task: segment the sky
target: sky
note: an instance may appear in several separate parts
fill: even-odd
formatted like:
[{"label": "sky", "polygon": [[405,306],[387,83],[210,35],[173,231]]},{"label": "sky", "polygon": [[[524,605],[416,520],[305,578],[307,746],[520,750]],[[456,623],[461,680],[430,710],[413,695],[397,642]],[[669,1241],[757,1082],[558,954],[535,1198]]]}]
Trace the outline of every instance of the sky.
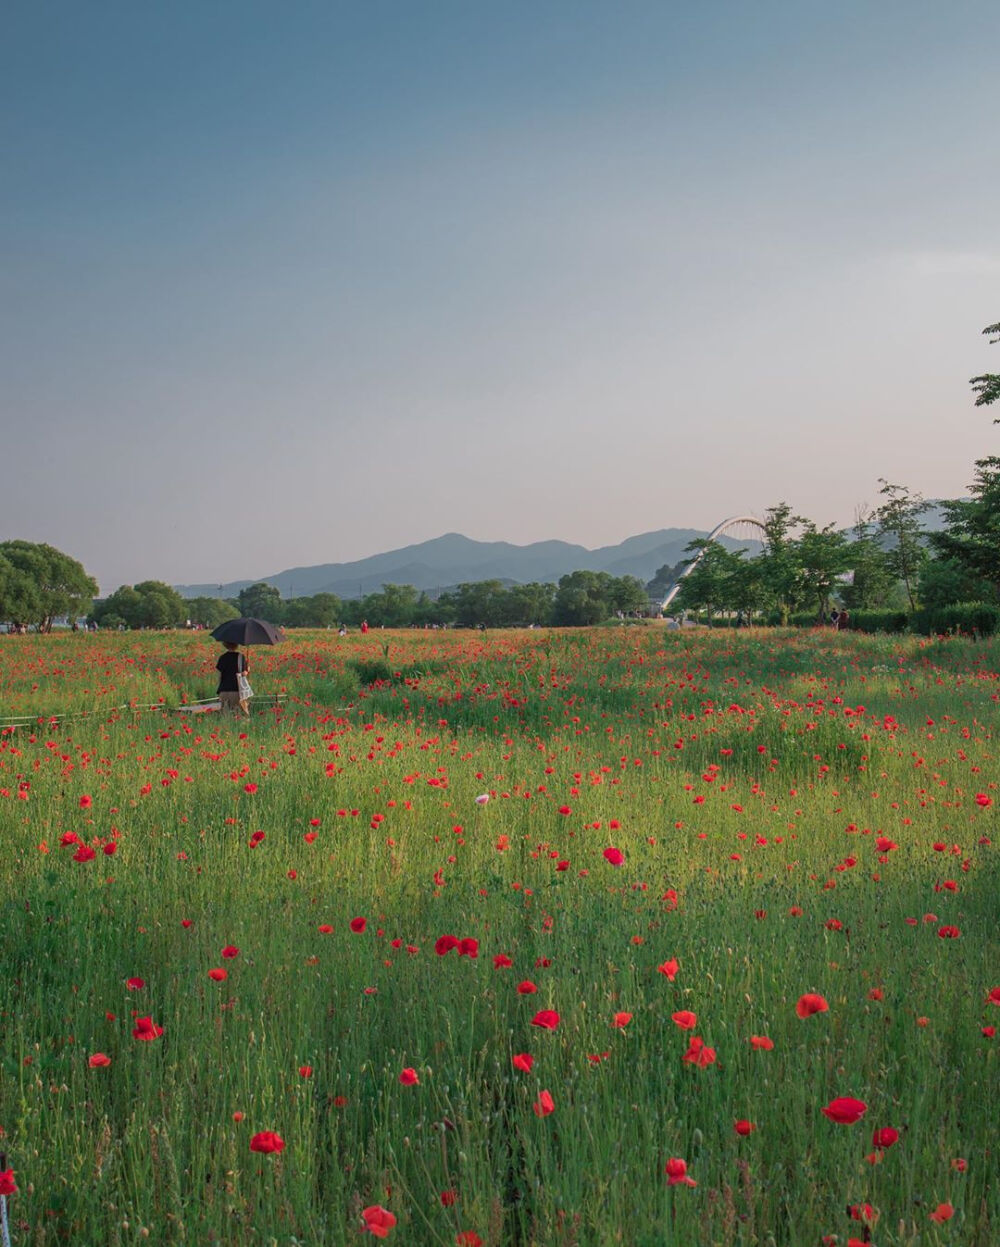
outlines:
[{"label": "sky", "polygon": [[852,522],[859,506],[877,504],[880,477],[937,498],[965,494],[976,458],[999,452],[1000,430],[974,405],[967,379],[1000,366],[981,329],[1000,319],[1000,162],[997,157],[999,5],[993,0],[777,0],[550,2],[172,0],[172,4],[14,0],[5,7],[0,65],[0,537],[49,542],[80,560],[106,591],[145,579],[211,584],[370,555],[448,533],[520,543],[557,538],[594,547],[663,527],[704,527],[786,501],[819,524]]}]

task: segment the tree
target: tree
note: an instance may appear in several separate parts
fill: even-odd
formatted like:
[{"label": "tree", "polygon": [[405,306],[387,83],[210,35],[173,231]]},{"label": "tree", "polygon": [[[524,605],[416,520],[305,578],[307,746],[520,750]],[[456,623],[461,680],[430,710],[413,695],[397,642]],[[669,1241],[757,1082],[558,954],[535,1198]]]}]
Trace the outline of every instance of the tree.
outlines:
[{"label": "tree", "polygon": [[35,622],[41,631],[49,631],[56,616],[65,616],[73,620],[87,613],[99,586],[78,561],[47,544],[13,540],[0,543],[0,554],[9,569],[3,577],[5,600],[0,601],[0,615],[17,624]]},{"label": "tree", "polygon": [[611,584],[614,579],[609,573],[578,570],[560,578],[553,606],[553,620],[559,626],[584,626],[596,624],[607,618],[611,612],[610,599]]},{"label": "tree", "polygon": [[965,602],[987,602],[993,599],[996,591],[993,585],[976,575],[961,561],[952,557],[928,558],[920,571],[919,594],[922,607],[928,610],[935,610]]},{"label": "tree", "polygon": [[865,509],[858,509],[849,554],[852,579],[841,588],[840,595],[846,606],[852,610],[884,608],[889,602],[897,581],[888,566],[885,552],[879,543],[873,515]]},{"label": "tree", "polygon": [[463,627],[476,627],[481,624],[490,627],[502,626],[506,621],[506,594],[502,583],[498,578],[477,582],[462,582],[453,592],[442,596],[453,611],[455,623]]},{"label": "tree", "polygon": [[891,544],[886,553],[886,563],[891,573],[904,584],[911,611],[916,609],[915,590],[921,566],[927,557],[927,551],[922,539],[923,535],[919,519],[929,506],[920,493],[911,493],[907,487],[892,484],[880,477],[881,495],[887,499],[874,513],[881,534],[890,539]]},{"label": "tree", "polygon": [[825,621],[829,612],[831,592],[839,577],[849,567],[850,551],[846,536],[831,524],[819,530],[811,521],[807,521],[804,531],[795,544],[800,570],[800,584],[802,593],[816,603],[818,621]]},{"label": "tree", "polygon": [[941,503],[947,526],[943,532],[930,534],[932,546],[943,556],[958,563],[974,578],[988,582],[995,598],[1000,598],[1000,457],[992,456],[975,462],[975,481],[970,487],[971,498]]},{"label": "tree", "polygon": [[[970,379],[970,384],[977,396],[975,402],[976,406],[990,405],[1000,400],[1000,374],[984,374]],[[982,331],[984,335],[998,335],[989,339],[991,345],[1000,342],[1000,322],[986,328]],[[993,422],[1000,423],[1000,416]]]},{"label": "tree", "polygon": [[182,626],[190,616],[190,604],[170,586],[161,581],[145,581],[134,586],[122,586],[111,595],[95,606],[92,617],[102,626],[117,626],[118,621],[123,621],[131,629],[148,628],[160,629]]},{"label": "tree", "polygon": [[276,624],[283,622],[284,608],[279,588],[263,582],[258,582],[240,591],[238,598],[240,617],[260,618]]},{"label": "tree", "polygon": [[691,571],[680,580],[680,590],[674,601],[675,606],[682,610],[706,610],[710,624],[713,614],[719,610],[732,608],[734,604],[734,582],[742,562],[740,555],[729,551],[717,541],[698,539],[690,543],[685,549],[693,555],[688,564],[694,564]]},{"label": "tree", "polygon": [[662,600],[679,577],[687,564],[684,559],[673,566],[665,564],[658,568],[654,576],[646,585],[647,596],[654,600]]},{"label": "tree", "polygon": [[765,535],[765,548],[755,561],[759,564],[766,598],[780,611],[782,624],[787,624],[789,614],[797,605],[799,593],[799,573],[791,530],[802,521],[793,515],[789,504],[782,502],[766,510],[764,523]]},{"label": "tree", "polygon": [[645,613],[649,604],[649,598],[644,585],[637,577],[626,575],[615,579],[609,589],[608,600],[612,610],[626,615],[634,613]]},{"label": "tree", "polygon": [[557,587],[550,583],[531,582],[526,584],[512,586],[506,595],[508,610],[505,622],[509,624],[526,624],[543,625],[550,622]]},{"label": "tree", "polygon": [[185,600],[186,616],[193,624],[197,624],[205,628],[212,629],[229,619],[237,617],[239,612],[232,604],[221,599],[204,596],[201,596]]}]

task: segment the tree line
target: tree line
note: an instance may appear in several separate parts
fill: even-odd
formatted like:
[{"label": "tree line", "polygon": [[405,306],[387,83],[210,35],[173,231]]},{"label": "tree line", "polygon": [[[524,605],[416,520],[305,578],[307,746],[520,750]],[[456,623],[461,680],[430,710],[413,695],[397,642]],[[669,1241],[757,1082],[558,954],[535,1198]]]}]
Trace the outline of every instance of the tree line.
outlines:
[{"label": "tree line", "polygon": [[[929,505],[920,494],[882,479],[879,506],[858,514],[853,530],[847,532],[794,515],[786,502],[765,512],[765,545],[755,557],[704,539],[691,544],[679,565],[661,567],[647,586],[634,577],[582,570],[563,576],[557,584],[506,585],[497,579],[463,584],[434,598],[408,585],[389,584],[360,599],[342,599],[329,592],[283,600],[277,588],[262,582],[246,587],[236,598],[184,597],[166,583],[152,580],[121,588],[97,602],[98,585],[78,561],[47,544],[16,540],[0,541],[0,619],[17,631],[31,626],[47,632],[59,618],[113,628],[211,627],[238,615],[257,616],[288,627],[383,626],[582,626],[646,611],[694,563],[674,601],[674,609],[704,613],[710,620],[720,613],[752,620],[785,623],[803,611],[823,620],[834,602],[853,611],[933,611],[960,604],[985,603],[1000,614],[1000,455],[977,459],[968,498],[940,503],[945,526],[939,531],[924,533],[921,520]],[[970,379],[977,407],[1000,402],[1000,374],[986,374]],[[1000,322],[983,330],[993,344],[1000,342]]]}]

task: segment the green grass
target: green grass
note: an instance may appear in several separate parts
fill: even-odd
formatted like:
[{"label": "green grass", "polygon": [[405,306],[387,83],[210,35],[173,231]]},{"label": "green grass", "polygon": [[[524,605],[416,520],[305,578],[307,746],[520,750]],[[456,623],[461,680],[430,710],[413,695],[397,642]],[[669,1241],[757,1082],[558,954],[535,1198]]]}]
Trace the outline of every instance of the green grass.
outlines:
[{"label": "green grass", "polygon": [[[996,1039],[982,1033],[1000,1019],[987,994],[1000,984],[996,840],[1000,644],[810,633],[669,633],[654,628],[337,638],[317,632],[251,655],[255,688],[287,697],[245,725],[174,713],[120,711],[137,680],[177,705],[212,691],[215,650],[194,636],[3,638],[0,709],[43,719],[0,740],[0,825],[4,972],[0,979],[0,1128],[19,1191],[9,1199],[14,1242],[352,1244],[364,1227],[361,1209],[381,1203],[398,1219],[388,1242],[451,1245],[467,1230],[487,1244],[807,1244],[865,1236],[847,1205],[876,1206],[875,1246],[1000,1242],[995,1156]],[[836,1126],[819,1111],[838,1095],[869,1105],[861,1123]],[[478,956],[436,955],[435,940],[446,934],[478,940]],[[277,1156],[250,1152],[254,1133],[275,1130],[287,1145]],[[718,1053],[704,1069],[682,1060],[693,1034]],[[697,1187],[667,1185],[667,1158],[684,1157]],[[900,1141],[871,1164],[873,1128],[896,1127]],[[824,995],[829,1011],[800,1019],[795,1003],[807,991]],[[154,1043],[131,1038],[136,1016],[164,1027]],[[43,717],[74,707],[97,712],[50,726]],[[559,1011],[557,1031],[531,1026],[538,1009]],[[679,1009],[697,1013],[695,1030],[683,1033],[671,1019]],[[556,1110],[539,1118],[532,1107],[544,1088]],[[391,673],[373,684],[359,676],[379,662]],[[946,1225],[928,1218],[945,1201],[955,1210]],[[529,1074],[510,1064],[523,1051],[535,1057]],[[680,966],[672,983],[658,968],[675,956]],[[617,869],[602,856],[609,845],[625,853]],[[770,1036],[773,1051],[754,1050],[751,1035]]]}]

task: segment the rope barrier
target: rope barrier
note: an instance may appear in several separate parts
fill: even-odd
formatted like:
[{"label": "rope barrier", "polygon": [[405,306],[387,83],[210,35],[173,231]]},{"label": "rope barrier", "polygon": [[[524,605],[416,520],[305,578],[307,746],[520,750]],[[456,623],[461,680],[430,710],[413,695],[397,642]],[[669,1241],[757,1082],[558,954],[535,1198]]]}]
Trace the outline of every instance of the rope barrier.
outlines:
[{"label": "rope barrier", "polygon": [[[179,713],[191,712],[201,713],[219,704],[216,696],[171,706],[161,703],[137,705],[128,704],[97,709],[30,715],[10,716],[0,722],[0,730],[56,724],[77,719],[106,715],[119,711],[133,711],[139,713],[147,713],[158,710]],[[260,704],[280,705],[286,700],[286,694],[266,694],[254,699]]]}]

